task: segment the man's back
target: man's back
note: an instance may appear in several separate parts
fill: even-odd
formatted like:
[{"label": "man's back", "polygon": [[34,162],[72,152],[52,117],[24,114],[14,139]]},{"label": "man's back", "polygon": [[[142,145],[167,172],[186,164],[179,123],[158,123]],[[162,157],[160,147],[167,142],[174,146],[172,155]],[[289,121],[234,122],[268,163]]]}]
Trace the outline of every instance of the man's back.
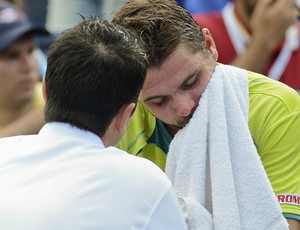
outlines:
[{"label": "man's back", "polygon": [[[4,138],[0,143],[0,182],[2,186],[0,193],[0,229],[57,229],[85,229],[89,228],[106,229],[163,229],[167,226],[178,226],[178,229],[182,229],[184,225],[177,216],[179,208],[174,206],[171,200],[173,194],[170,188],[170,183],[161,170],[150,162],[130,155],[113,147],[105,148],[100,138],[89,132],[83,131],[62,123],[50,123],[45,126],[38,135]],[[166,207],[175,212],[167,212]]]}]

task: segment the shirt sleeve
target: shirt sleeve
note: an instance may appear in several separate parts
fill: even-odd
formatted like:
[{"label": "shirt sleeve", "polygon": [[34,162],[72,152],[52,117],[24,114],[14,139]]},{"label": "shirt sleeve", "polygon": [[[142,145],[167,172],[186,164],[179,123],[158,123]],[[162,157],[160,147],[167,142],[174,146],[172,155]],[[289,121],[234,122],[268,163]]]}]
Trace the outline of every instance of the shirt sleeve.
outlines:
[{"label": "shirt sleeve", "polygon": [[288,216],[294,219],[300,219],[300,168],[300,115],[300,98],[298,94],[288,86],[258,74],[252,73],[249,77],[249,97],[250,101],[249,110],[249,127],[263,165],[265,169],[272,186],[273,190],[277,197],[283,213],[286,218]]},{"label": "shirt sleeve", "polygon": [[293,113],[278,120],[267,130],[262,138],[264,142],[268,143],[261,152],[261,159],[266,171],[284,214],[293,214],[295,219],[300,220],[300,175],[300,143],[299,139],[300,135],[300,113]]}]

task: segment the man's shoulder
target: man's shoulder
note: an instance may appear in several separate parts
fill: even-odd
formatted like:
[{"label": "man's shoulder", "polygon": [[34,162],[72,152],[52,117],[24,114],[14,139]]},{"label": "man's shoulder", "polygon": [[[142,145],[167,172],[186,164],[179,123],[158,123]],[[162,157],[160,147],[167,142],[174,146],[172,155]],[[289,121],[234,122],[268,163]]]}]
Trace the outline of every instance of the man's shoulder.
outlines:
[{"label": "man's shoulder", "polygon": [[291,112],[296,110],[299,111],[300,107],[300,98],[297,92],[293,89],[287,85],[278,81],[272,79],[261,74],[249,71],[248,72],[249,87],[249,91],[250,103],[252,99],[260,100],[258,101],[268,103],[271,101],[274,103],[278,103],[283,105],[286,109],[291,110]]},{"label": "man's shoulder", "polygon": [[[167,187],[170,185],[170,182],[163,171],[155,164],[149,160],[145,158],[140,157],[129,154],[125,151],[119,149],[115,147],[110,147],[105,150],[109,153],[111,152],[110,156],[113,156],[111,159],[112,159],[112,164],[121,171],[122,171],[129,176],[130,174],[135,175],[134,177],[136,180],[135,176],[139,175],[144,181],[147,177],[148,178],[148,182],[152,180],[153,180],[153,182],[157,181],[159,183],[163,182]],[[115,155],[115,157],[114,157],[114,152],[119,154]],[[113,160],[113,158],[117,159],[119,160]]]},{"label": "man's shoulder", "polygon": [[6,137],[0,138],[0,168],[4,169],[3,168],[3,166],[11,166],[11,162],[21,162],[28,153],[30,153],[30,150],[33,150],[36,142],[34,141],[36,135],[20,135],[18,136]]},{"label": "man's shoulder", "polygon": [[0,138],[0,150],[2,150],[8,148],[16,149],[21,147],[19,146],[26,145],[31,142],[32,142],[33,138],[34,140],[36,135],[18,135],[16,136],[6,137]]},{"label": "man's shoulder", "polygon": [[[83,171],[93,170],[90,172],[95,175],[100,175],[99,177],[103,178],[107,177],[111,181],[108,183],[112,183],[119,182],[119,187],[123,189],[128,192],[133,193],[133,189],[135,191],[134,193],[143,193],[147,194],[149,190],[150,191],[156,190],[156,195],[163,194],[167,192],[171,185],[170,181],[163,171],[156,165],[154,163],[147,159],[129,154],[125,151],[120,149],[113,146],[110,146],[99,151],[95,152],[91,158],[87,158],[87,162],[94,162],[82,167]],[[149,198],[155,193],[149,194]]]}]

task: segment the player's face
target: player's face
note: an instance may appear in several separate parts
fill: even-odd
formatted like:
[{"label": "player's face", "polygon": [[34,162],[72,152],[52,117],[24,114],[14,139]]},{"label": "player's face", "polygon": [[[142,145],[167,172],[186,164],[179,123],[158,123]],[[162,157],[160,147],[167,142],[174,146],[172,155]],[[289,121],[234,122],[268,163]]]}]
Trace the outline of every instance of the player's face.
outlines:
[{"label": "player's face", "polygon": [[146,78],[140,97],[141,102],[147,107],[152,114],[165,123],[179,129],[187,124],[196,108],[201,97],[213,73],[216,63],[215,59],[212,55],[205,51],[194,53],[182,45],[172,53],[160,67],[148,69]]}]

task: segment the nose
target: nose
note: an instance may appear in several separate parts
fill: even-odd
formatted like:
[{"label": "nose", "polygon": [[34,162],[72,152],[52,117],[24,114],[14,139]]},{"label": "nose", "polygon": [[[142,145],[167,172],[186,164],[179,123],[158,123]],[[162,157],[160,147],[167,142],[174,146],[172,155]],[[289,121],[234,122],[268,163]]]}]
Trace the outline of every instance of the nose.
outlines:
[{"label": "nose", "polygon": [[174,98],[173,104],[173,108],[177,116],[184,117],[189,116],[194,109],[196,105],[196,102],[190,95],[186,94],[181,94]]}]

